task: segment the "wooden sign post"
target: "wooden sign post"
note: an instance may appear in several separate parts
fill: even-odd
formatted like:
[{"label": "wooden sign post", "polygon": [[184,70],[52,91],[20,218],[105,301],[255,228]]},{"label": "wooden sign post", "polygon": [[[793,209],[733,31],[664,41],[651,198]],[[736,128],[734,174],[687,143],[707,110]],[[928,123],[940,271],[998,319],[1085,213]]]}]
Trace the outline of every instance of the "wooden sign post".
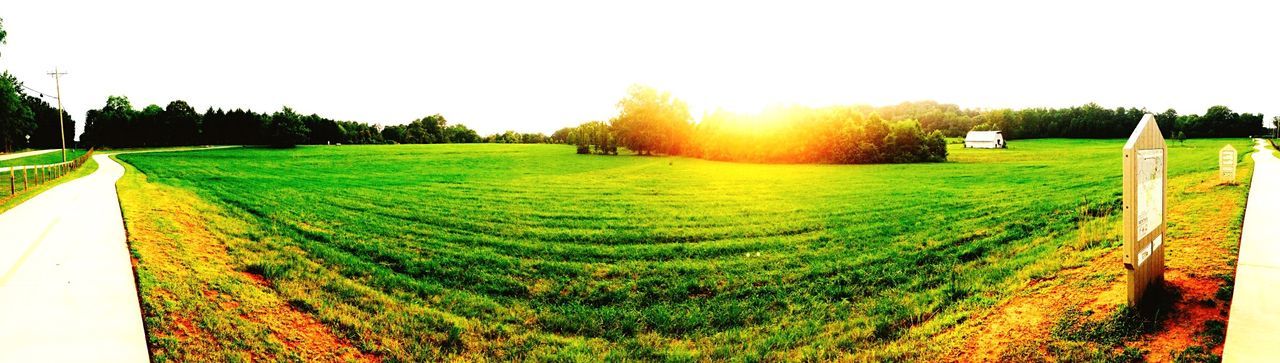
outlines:
[{"label": "wooden sign post", "polygon": [[1219,153],[1220,178],[1220,182],[1234,185],[1236,176],[1237,155],[1237,151],[1232,145],[1228,144],[1221,149]]},{"label": "wooden sign post", "polygon": [[1166,186],[1166,164],[1167,154],[1165,142],[1153,115],[1147,114],[1141,120],[1123,148],[1123,233],[1124,265],[1127,271],[1128,297],[1129,304],[1135,306],[1141,302],[1143,295],[1150,285],[1163,282],[1164,264],[1164,250]]}]

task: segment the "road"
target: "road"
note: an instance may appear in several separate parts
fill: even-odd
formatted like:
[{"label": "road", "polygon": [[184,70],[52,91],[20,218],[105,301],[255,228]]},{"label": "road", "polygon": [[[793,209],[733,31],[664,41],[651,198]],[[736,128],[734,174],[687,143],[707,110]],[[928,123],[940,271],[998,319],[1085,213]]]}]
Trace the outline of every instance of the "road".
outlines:
[{"label": "road", "polygon": [[61,150],[62,149],[47,149],[45,150],[37,150],[17,153],[7,154],[0,155],[0,161],[38,155]]},{"label": "road", "polygon": [[1265,145],[1266,141],[1258,140],[1253,155],[1255,165],[1244,218],[1234,289],[1223,356],[1224,362],[1249,362],[1272,361],[1280,357],[1280,312],[1280,265],[1280,222],[1280,188],[1280,162]]},{"label": "road", "polygon": [[100,167],[90,175],[58,185],[0,215],[0,362],[147,362],[149,358],[133,272],[131,266],[115,183],[124,173],[124,168],[104,155],[94,155]]}]

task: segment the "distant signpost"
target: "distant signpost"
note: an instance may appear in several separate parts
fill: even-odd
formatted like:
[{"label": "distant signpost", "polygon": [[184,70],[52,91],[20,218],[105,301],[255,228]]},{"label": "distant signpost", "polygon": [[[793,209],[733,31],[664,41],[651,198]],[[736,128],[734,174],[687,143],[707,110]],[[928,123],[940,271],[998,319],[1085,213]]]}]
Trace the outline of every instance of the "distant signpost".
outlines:
[{"label": "distant signpost", "polygon": [[1124,265],[1127,271],[1129,305],[1138,305],[1149,286],[1163,281],[1164,263],[1164,251],[1166,184],[1167,171],[1165,167],[1167,156],[1165,141],[1152,114],[1147,114],[1141,120],[1123,148],[1123,181]]},{"label": "distant signpost", "polygon": [[1236,176],[1237,155],[1237,151],[1232,145],[1228,144],[1221,149],[1219,153],[1220,178],[1220,182],[1234,185]]}]

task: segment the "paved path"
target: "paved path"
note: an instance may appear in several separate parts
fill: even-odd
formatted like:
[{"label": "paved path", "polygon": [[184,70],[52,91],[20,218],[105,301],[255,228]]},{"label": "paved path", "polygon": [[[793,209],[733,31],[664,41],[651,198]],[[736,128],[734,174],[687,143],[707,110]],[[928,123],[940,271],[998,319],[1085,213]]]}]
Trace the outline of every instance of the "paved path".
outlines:
[{"label": "paved path", "polygon": [[60,150],[62,149],[48,149],[44,150],[39,150],[8,154],[0,155],[0,161],[19,158],[30,156],[38,155]]},{"label": "paved path", "polygon": [[1266,141],[1258,139],[1253,156],[1255,165],[1245,213],[1233,296],[1223,357],[1225,362],[1237,362],[1274,361],[1280,358],[1280,161],[1264,146]]},{"label": "paved path", "polygon": [[104,155],[94,155],[100,167],[92,174],[54,187],[0,215],[0,362],[146,362],[149,358],[135,283],[126,244],[121,212],[114,184],[123,174],[124,168]]}]

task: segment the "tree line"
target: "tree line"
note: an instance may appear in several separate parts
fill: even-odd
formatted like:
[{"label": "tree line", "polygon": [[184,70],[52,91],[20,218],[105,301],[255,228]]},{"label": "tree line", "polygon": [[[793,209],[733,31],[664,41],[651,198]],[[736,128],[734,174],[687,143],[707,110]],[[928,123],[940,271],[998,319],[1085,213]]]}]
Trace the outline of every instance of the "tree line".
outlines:
[{"label": "tree line", "polygon": [[706,116],[695,129],[689,155],[715,160],[799,163],[833,163],[850,164],[936,162],[947,161],[946,139],[941,131],[926,132],[916,120],[886,120],[876,112],[864,113],[855,108],[835,106],[822,108],[796,107],[773,109],[757,115],[748,115],[719,111]]},{"label": "tree line", "polygon": [[271,114],[238,109],[228,111],[211,107],[202,113],[196,111],[186,101],[176,100],[163,107],[154,104],[137,111],[125,96],[110,96],[102,108],[89,110],[86,115],[85,131],[81,136],[81,142],[86,145],[102,147],[146,147],[200,145],[268,145],[286,147],[302,144],[389,144],[478,143],[482,142],[503,143],[546,143],[551,139],[542,133],[520,133],[512,131],[482,137],[475,131],[461,124],[449,124],[445,117],[439,114],[430,115],[402,125],[381,126],[362,122],[334,120],[314,114],[302,115],[287,106]]},{"label": "tree line", "polygon": [[891,120],[918,120],[925,131],[941,130],[947,137],[960,137],[970,130],[1001,130],[1007,139],[1050,138],[1127,138],[1146,113],[1154,114],[1165,138],[1172,138],[1180,133],[1193,138],[1222,137],[1245,137],[1265,133],[1263,114],[1238,113],[1225,106],[1212,106],[1203,114],[1180,115],[1174,108],[1157,113],[1141,108],[1105,108],[1093,103],[1065,108],[989,109],[962,109],[952,104],[941,104],[932,101],[906,102],[896,105],[877,108],[861,105],[862,112],[874,111]]},{"label": "tree line", "polygon": [[[963,109],[953,104],[943,104],[932,101],[910,102],[880,107],[858,105],[815,108],[798,106],[773,108],[758,114],[742,114],[718,110],[705,115],[700,122],[693,123],[685,103],[667,93],[636,84],[617,105],[619,114],[608,121],[593,121],[558,130],[550,136],[551,142],[576,145],[578,154],[617,154],[619,146],[641,155],[657,154],[680,155],[716,160],[781,163],[900,163],[946,161],[946,137],[962,137],[970,130],[1001,130],[1008,139],[1051,138],[1126,138],[1148,110],[1140,108],[1105,108],[1093,103],[1067,108],[991,109]],[[1246,137],[1265,133],[1262,114],[1237,113],[1224,106],[1212,106],[1203,114],[1179,115],[1173,108],[1154,115],[1166,138],[1207,137]]]},{"label": "tree line", "polygon": [[780,163],[900,163],[945,161],[947,156],[946,141],[942,131],[926,132],[916,120],[887,120],[874,111],[862,106],[814,108],[804,107],[776,108],[760,114],[739,114],[721,110],[707,115],[698,123],[693,123],[685,103],[666,92],[661,92],[646,86],[634,85],[617,105],[620,114],[607,122],[593,121],[575,127],[558,130],[552,137],[554,141],[576,145],[578,153],[615,154],[620,146],[642,155],[660,154],[689,156],[717,160]]}]

